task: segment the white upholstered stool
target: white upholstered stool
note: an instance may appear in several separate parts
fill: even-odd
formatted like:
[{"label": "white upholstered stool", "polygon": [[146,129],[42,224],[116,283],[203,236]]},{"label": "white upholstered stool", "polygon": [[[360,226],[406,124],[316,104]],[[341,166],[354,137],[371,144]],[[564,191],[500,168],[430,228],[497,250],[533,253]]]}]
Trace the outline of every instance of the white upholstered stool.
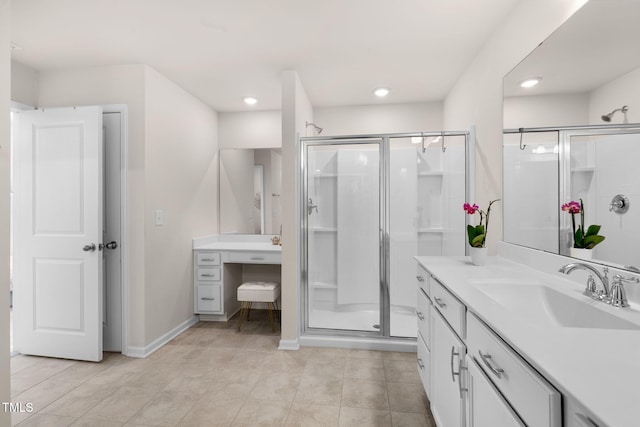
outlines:
[{"label": "white upholstered stool", "polygon": [[244,320],[248,320],[250,310],[253,302],[263,302],[267,303],[269,317],[273,331],[275,332],[275,326],[273,314],[273,309],[277,310],[277,300],[280,295],[280,284],[276,282],[245,282],[237,288],[237,300],[242,303],[240,313],[238,324],[238,330],[241,331],[241,326]]}]

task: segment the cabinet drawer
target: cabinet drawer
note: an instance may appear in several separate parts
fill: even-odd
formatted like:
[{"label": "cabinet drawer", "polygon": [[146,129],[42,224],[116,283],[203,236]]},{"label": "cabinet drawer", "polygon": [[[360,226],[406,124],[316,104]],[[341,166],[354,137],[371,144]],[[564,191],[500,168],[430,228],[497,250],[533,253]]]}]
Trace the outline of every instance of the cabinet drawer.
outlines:
[{"label": "cabinet drawer", "polygon": [[433,305],[443,316],[452,328],[461,338],[465,339],[465,317],[466,307],[441,284],[437,280],[432,278],[430,285],[431,294]]},{"label": "cabinet drawer", "polygon": [[424,291],[426,295],[431,296],[430,289],[430,280],[431,276],[430,275],[425,268],[418,264],[417,269],[417,273],[416,278],[418,287]]},{"label": "cabinet drawer", "polygon": [[427,347],[420,334],[418,334],[417,345],[417,359],[418,371],[424,388],[428,397],[430,397],[431,393],[431,356],[429,348]]},{"label": "cabinet drawer", "polygon": [[202,252],[198,251],[200,252],[196,252],[196,264],[204,266],[221,266],[221,254],[217,252]]},{"label": "cabinet drawer", "polygon": [[532,427],[542,426],[557,427],[562,426],[561,405],[561,395],[543,378],[474,315],[469,315],[467,321],[467,342],[469,353],[478,363],[526,424]]},{"label": "cabinet drawer", "polygon": [[416,312],[417,318],[418,330],[422,336],[428,349],[431,348],[430,327],[430,315],[431,303],[426,294],[421,290],[423,289],[418,289],[417,294],[417,307]]},{"label": "cabinet drawer", "polygon": [[198,281],[221,281],[221,272],[220,268],[202,268],[200,267],[196,269],[196,277]]},{"label": "cabinet drawer", "polygon": [[198,285],[196,288],[196,312],[200,313],[203,312],[221,312],[221,289],[220,285]]},{"label": "cabinet drawer", "polygon": [[229,252],[228,257],[228,261],[234,263],[261,264],[279,264],[281,261],[281,253],[271,253],[249,252]]}]

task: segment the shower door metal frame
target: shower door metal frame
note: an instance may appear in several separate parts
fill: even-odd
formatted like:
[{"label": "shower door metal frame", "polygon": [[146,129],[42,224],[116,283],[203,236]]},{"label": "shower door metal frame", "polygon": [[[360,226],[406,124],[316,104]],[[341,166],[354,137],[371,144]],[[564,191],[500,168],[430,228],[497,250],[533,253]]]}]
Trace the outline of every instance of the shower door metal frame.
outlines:
[{"label": "shower door metal frame", "polygon": [[[300,192],[300,253],[301,260],[299,274],[301,289],[299,302],[302,309],[303,320],[300,326],[300,335],[366,337],[371,337],[396,340],[416,341],[415,337],[391,336],[390,307],[390,215],[389,197],[390,193],[390,140],[394,138],[431,137],[463,136],[465,151],[465,198],[473,194],[473,175],[475,162],[468,157],[476,154],[470,140],[474,140],[472,127],[471,132],[463,131],[446,131],[359,135],[299,137],[299,158],[298,181],[301,185]],[[379,226],[380,310],[380,330],[373,331],[321,328],[309,328],[309,293],[308,234],[309,230],[307,209],[308,191],[307,162],[307,146],[351,144],[369,144],[378,143],[380,147],[379,168],[379,194],[380,216]]]},{"label": "shower door metal frame", "polygon": [[[300,170],[299,168],[301,187],[300,212],[302,218],[301,225],[301,284],[300,301],[303,313],[303,321],[301,327],[301,334],[354,336],[363,337],[383,337],[384,329],[389,327],[384,324],[383,312],[388,311],[388,300],[384,298],[384,289],[389,287],[385,283],[386,271],[386,265],[383,261],[383,253],[384,249],[383,238],[384,211],[383,207],[384,179],[384,138],[377,135],[359,135],[357,136],[325,137],[300,137]],[[309,146],[334,146],[343,144],[348,145],[361,144],[378,144],[379,149],[379,257],[380,299],[379,303],[380,317],[380,327],[378,331],[320,328],[309,327],[309,284],[308,239],[309,230],[307,209],[308,191],[307,155]]]}]

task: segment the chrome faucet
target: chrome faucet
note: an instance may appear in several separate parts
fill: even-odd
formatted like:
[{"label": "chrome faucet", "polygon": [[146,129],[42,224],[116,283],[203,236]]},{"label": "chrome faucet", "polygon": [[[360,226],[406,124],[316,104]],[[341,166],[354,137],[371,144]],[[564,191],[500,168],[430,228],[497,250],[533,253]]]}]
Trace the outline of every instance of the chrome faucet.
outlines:
[{"label": "chrome faucet", "polygon": [[[589,277],[584,294],[593,298],[609,302],[610,296],[608,273],[608,267],[603,267],[603,275],[594,267],[588,264],[580,263],[571,263],[563,266],[558,271],[567,275],[576,269],[580,269],[588,271],[592,273]],[[598,292],[593,277],[594,274],[602,284],[603,290]]]},{"label": "chrome faucet", "polygon": [[611,286],[610,293],[609,304],[610,304],[616,307],[620,307],[624,308],[629,306],[624,285],[624,283],[640,283],[640,280],[636,277],[624,277],[618,274],[613,276],[613,281]]}]

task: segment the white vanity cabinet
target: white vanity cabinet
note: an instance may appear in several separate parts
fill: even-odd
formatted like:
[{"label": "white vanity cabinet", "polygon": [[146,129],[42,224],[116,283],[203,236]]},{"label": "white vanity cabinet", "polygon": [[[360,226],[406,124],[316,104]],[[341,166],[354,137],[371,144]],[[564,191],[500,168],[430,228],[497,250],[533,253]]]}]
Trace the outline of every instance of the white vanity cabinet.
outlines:
[{"label": "white vanity cabinet", "polygon": [[[562,427],[561,394],[536,371],[473,312],[473,306],[468,306],[451,292],[446,282],[442,282],[427,271],[417,275],[424,276],[423,282],[418,279],[418,290],[417,313],[430,312],[429,332],[423,333],[426,323],[418,315],[418,359],[419,373],[431,404],[431,411],[438,427],[466,427],[505,426]],[[421,367],[427,357],[430,361],[429,369]],[[428,288],[429,296],[424,292]]]},{"label": "white vanity cabinet", "polygon": [[431,315],[432,305],[429,293],[429,283],[430,277],[424,268],[418,265],[417,277],[417,304],[416,313],[418,330],[417,339],[417,363],[421,379],[427,395],[430,399],[431,393]]},{"label": "white vanity cabinet", "polygon": [[475,359],[468,355],[466,359],[466,364],[468,372],[467,381],[467,427],[484,427],[489,426],[512,427],[524,427],[525,425],[511,407],[505,400],[486,374],[478,364]]},{"label": "white vanity cabinet", "polygon": [[205,251],[194,251],[194,311],[198,314],[222,314],[224,309],[222,302],[223,291],[222,286],[222,268],[221,255],[219,252]]},{"label": "white vanity cabinet", "polygon": [[431,314],[431,393],[430,397],[432,414],[438,426],[465,426],[465,392],[463,384],[464,380],[466,346],[460,338],[437,309],[432,309]]}]

